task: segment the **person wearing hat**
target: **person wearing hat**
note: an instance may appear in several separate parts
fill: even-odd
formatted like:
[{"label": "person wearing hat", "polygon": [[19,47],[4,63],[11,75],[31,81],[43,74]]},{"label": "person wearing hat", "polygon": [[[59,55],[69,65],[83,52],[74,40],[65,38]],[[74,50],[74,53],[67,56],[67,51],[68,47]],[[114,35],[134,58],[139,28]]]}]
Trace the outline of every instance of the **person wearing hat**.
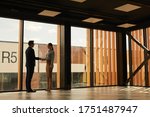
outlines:
[{"label": "person wearing hat", "polygon": [[35,64],[35,60],[41,60],[41,58],[37,57],[35,57],[35,52],[33,48],[34,46],[34,40],[33,42],[32,40],[28,42],[28,48],[27,48],[25,53],[26,55],[26,71],[27,69],[26,74],[26,88],[27,92],[34,92],[36,91],[32,90],[31,86],[31,82],[34,71]]}]

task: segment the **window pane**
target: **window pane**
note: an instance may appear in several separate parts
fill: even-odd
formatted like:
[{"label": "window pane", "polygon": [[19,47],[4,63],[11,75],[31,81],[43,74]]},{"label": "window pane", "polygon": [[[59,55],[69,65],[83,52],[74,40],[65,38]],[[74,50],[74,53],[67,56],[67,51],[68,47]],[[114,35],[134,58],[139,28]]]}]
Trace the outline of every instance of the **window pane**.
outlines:
[{"label": "window pane", "polygon": [[0,91],[8,91],[17,90],[18,88],[18,58],[18,39],[19,25],[19,21],[17,20],[12,19],[0,18]]},{"label": "window pane", "polygon": [[72,87],[83,87],[88,86],[87,77],[87,53],[88,55],[87,50],[87,42],[86,44],[87,40],[86,33],[87,30],[83,28],[71,27],[71,66]]},{"label": "window pane", "polygon": [[[26,89],[25,84],[26,77],[26,73],[25,62],[26,62],[25,57],[25,50],[27,49],[28,45],[29,44],[27,44],[29,40],[34,40],[35,46],[34,44],[35,56],[38,57],[45,58],[47,51],[48,51],[47,46],[48,43],[52,43],[53,45],[55,54],[54,65],[52,77],[52,87],[53,89],[56,88],[57,78],[57,59],[57,25],[48,24],[44,23],[40,23],[36,22],[25,21],[25,26],[24,49],[24,79],[23,77],[24,85],[24,89]],[[46,70],[46,61],[44,61],[38,60],[40,61],[36,61],[36,65],[34,70],[34,74],[33,75],[31,84],[33,89],[45,89],[47,87]]]}]

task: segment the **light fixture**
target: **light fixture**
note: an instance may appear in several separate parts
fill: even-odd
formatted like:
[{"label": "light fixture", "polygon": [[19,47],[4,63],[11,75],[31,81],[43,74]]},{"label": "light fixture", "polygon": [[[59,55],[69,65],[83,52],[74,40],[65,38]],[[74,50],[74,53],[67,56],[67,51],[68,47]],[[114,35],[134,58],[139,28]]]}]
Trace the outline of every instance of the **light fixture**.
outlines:
[{"label": "light fixture", "polygon": [[81,21],[91,23],[96,23],[103,20],[103,19],[91,17],[88,18]]},{"label": "light fixture", "polygon": [[82,3],[86,1],[87,0],[70,0],[72,1]]},{"label": "light fixture", "polygon": [[134,5],[130,4],[127,4],[120,6],[114,9],[117,10],[125,12],[128,12],[141,8],[141,6]]},{"label": "light fixture", "polygon": [[61,13],[61,12],[54,11],[48,10],[44,10],[37,15],[40,15],[45,16],[54,17]]},{"label": "light fixture", "polygon": [[117,27],[127,28],[135,26],[135,24],[126,23],[124,24],[118,25]]}]

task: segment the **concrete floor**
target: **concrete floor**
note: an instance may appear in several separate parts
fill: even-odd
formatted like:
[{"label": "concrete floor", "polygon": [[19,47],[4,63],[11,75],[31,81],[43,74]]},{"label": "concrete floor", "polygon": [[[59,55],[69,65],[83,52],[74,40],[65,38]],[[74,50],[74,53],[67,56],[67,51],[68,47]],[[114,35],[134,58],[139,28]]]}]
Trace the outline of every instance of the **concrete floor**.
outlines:
[{"label": "concrete floor", "polygon": [[116,86],[112,87],[104,87],[86,88],[80,88],[69,90],[52,90],[50,93],[45,91],[46,90],[39,91],[34,92],[36,93],[26,93],[25,91],[19,92],[14,92],[0,93],[0,100],[150,100],[150,88],[140,87],[121,87]]}]

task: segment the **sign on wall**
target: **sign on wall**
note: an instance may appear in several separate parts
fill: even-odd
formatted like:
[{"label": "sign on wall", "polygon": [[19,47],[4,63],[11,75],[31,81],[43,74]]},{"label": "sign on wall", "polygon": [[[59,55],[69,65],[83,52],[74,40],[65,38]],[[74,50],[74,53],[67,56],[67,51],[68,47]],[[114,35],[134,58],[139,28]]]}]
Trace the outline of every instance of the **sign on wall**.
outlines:
[{"label": "sign on wall", "polygon": [[[18,71],[18,43],[6,42],[0,42],[0,73],[17,73]],[[23,61],[23,68],[24,72],[26,71],[25,68],[25,51],[28,46],[27,44],[24,44]],[[38,55],[38,46],[36,45],[34,46],[35,54]],[[35,68],[35,72],[37,72],[38,64],[36,64],[37,66]]]}]

